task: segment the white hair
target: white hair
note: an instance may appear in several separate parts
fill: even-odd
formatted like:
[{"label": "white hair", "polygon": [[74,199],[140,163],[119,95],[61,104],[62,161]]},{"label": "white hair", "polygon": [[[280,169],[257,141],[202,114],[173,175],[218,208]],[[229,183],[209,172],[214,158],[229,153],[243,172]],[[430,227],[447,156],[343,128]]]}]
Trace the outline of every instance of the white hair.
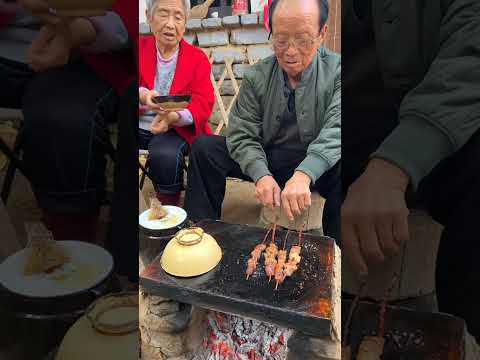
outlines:
[{"label": "white hair", "polygon": [[[150,20],[154,12],[157,5],[160,0],[145,0],[148,20],[149,19]],[[185,17],[188,18],[190,7],[190,0],[180,0],[183,6],[185,14]]]}]

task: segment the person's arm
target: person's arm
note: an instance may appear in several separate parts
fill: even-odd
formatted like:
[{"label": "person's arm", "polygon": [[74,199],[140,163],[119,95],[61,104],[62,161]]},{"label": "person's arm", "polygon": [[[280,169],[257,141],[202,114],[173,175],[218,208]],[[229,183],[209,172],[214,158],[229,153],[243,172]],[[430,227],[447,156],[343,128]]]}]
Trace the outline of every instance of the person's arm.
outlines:
[{"label": "person's arm", "polygon": [[174,126],[186,126],[191,119],[190,125],[194,125],[195,131],[197,135],[203,135],[207,123],[212,113],[215,101],[214,89],[211,80],[211,66],[206,55],[203,52],[199,53],[195,66],[194,78],[192,82],[191,95],[191,100],[187,108],[188,112],[185,111],[180,114],[179,124],[174,124]]},{"label": "person's arm", "polygon": [[400,122],[397,127],[371,157],[384,159],[407,173],[410,179],[410,185],[415,189],[424,177],[441,161],[460,149],[480,127],[480,0],[454,0],[445,15],[440,32],[440,49],[422,82],[405,97],[400,108],[399,118]]},{"label": "person's arm", "polygon": [[[114,12],[106,12],[108,13],[104,16],[91,17],[87,19],[92,24],[96,34],[94,40],[82,48],[85,50],[96,53],[125,50],[129,48],[129,34],[120,16]],[[71,32],[75,32],[73,28]]]},{"label": "person's arm", "polygon": [[247,71],[243,80],[237,100],[230,113],[227,131],[227,145],[230,155],[240,166],[243,172],[255,182],[264,176],[271,175],[268,166],[267,158],[262,145],[262,120],[261,107],[259,101],[259,97],[256,92],[253,83],[255,76],[255,71]]},{"label": "person's arm", "polygon": [[304,173],[309,176],[314,184],[326,171],[333,167],[339,160],[341,156],[341,64],[339,64],[336,70],[334,87],[334,91],[329,105],[325,113],[325,124],[321,130],[317,138],[311,142],[307,150],[307,156],[299,165],[296,170]]}]

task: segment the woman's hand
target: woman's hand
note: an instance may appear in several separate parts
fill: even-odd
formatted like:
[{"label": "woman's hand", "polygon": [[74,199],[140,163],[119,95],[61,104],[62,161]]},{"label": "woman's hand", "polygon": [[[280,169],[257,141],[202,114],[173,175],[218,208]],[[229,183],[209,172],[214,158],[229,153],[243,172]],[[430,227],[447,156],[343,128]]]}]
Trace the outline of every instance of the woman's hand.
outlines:
[{"label": "woman's hand", "polygon": [[161,115],[157,114],[152,122],[151,127],[151,132],[156,135],[160,134],[165,133],[170,129],[170,126],[165,115]]},{"label": "woman's hand", "polygon": [[148,110],[153,111],[160,115],[166,115],[166,113],[164,109],[158,104],[154,102],[154,98],[161,95],[155,90],[146,90],[142,92],[141,93],[139,99],[141,104],[147,107]]},{"label": "woman's hand", "polygon": [[57,25],[45,25],[40,31],[39,35],[32,43],[27,53],[27,59],[28,63],[33,70],[37,72],[45,71],[49,69],[66,65],[70,58],[70,54],[73,46],[72,41],[72,36],[68,24],[64,23],[61,23]]}]

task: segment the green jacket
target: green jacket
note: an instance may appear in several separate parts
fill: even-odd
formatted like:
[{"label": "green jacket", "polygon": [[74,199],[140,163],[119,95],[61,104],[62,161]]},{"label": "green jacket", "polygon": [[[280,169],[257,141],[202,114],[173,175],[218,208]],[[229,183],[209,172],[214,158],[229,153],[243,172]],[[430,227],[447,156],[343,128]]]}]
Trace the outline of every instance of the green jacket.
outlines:
[{"label": "green jacket", "polygon": [[[284,94],[284,75],[274,55],[247,69],[238,98],[230,113],[227,135],[227,146],[231,156],[240,166],[243,172],[255,181],[266,175],[271,175],[264,149],[272,142],[280,127],[280,120],[287,108],[287,100]],[[322,47],[318,51],[312,63],[302,76],[302,80],[295,92],[297,120],[301,141],[308,146],[307,156],[297,169],[309,175],[313,182],[338,162],[341,155],[341,64],[339,55]]]},{"label": "green jacket", "polygon": [[480,127],[480,0],[372,0],[373,16],[377,51],[385,85],[391,89],[407,93],[401,104],[399,114],[399,125],[372,156],[384,158],[404,169],[410,176],[412,185],[415,189],[421,180],[442,160],[459,150]]}]

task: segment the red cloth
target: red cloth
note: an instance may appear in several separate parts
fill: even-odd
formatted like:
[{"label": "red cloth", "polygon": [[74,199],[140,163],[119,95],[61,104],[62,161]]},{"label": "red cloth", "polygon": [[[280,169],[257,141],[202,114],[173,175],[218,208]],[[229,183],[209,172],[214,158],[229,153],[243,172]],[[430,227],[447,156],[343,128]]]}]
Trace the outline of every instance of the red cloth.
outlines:
[{"label": "red cloth", "polygon": [[264,7],[264,25],[267,31],[270,31],[269,16],[269,10],[271,6],[272,2],[272,0],[268,0],[268,4],[265,6]]},{"label": "red cloth", "polygon": [[[175,127],[176,132],[185,139],[190,144],[198,137],[204,134],[211,134],[212,132],[208,124],[208,120],[212,112],[215,100],[214,91],[210,76],[211,72],[211,66],[207,57],[203,51],[182,40],[180,44],[177,66],[175,74],[170,91],[170,95],[192,95],[191,101],[187,108],[192,114],[194,121],[194,126],[179,127]],[[142,36],[139,43],[140,59],[140,86],[150,89],[154,89],[155,78],[157,71],[157,51],[155,38],[152,36]]]}]

